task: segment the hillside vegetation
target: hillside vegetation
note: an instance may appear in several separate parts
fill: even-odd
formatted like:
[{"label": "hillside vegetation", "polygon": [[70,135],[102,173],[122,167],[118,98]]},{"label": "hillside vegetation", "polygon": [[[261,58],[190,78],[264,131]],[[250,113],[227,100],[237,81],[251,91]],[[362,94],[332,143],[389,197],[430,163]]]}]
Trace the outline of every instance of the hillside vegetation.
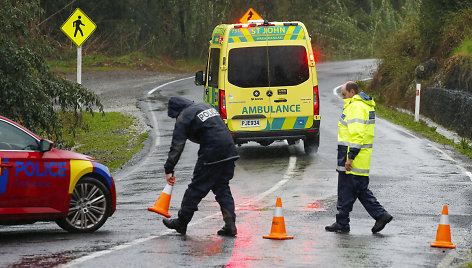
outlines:
[{"label": "hillside vegetation", "polygon": [[385,42],[379,51],[380,65],[368,90],[376,96],[379,101],[390,106],[414,109],[415,91],[415,83],[421,83],[423,88],[428,86],[441,87],[472,93],[472,78],[471,74],[472,54],[472,2],[463,0],[423,0],[419,8],[419,16],[404,27],[393,34]]},{"label": "hillside vegetation", "polygon": [[63,60],[74,56],[74,46],[59,29],[62,24],[77,7],[84,11],[97,25],[96,31],[84,45],[84,54],[104,54],[110,56],[120,56],[132,53],[138,53],[163,59],[205,59],[209,42],[214,26],[224,23],[237,23],[240,18],[249,8],[253,8],[265,19],[272,21],[301,21],[306,24],[320,59],[346,59],[372,57],[385,38],[416,16],[420,0],[301,0],[261,0],[257,1],[241,0],[129,0],[117,1],[113,0],[87,1],[55,0],[57,1],[39,1],[43,12],[39,12],[36,21],[41,30],[61,53],[53,55],[61,55]]}]

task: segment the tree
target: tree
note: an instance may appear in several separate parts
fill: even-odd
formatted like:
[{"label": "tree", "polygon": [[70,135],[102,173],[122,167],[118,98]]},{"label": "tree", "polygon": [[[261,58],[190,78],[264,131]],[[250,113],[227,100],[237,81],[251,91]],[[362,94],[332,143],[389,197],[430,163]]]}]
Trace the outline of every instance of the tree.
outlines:
[{"label": "tree", "polygon": [[0,14],[0,21],[2,21],[2,31],[0,31],[0,114],[16,121],[36,132],[53,139],[57,142],[61,142],[63,126],[59,112],[69,112],[73,115],[74,123],[72,129],[78,126],[81,111],[85,110],[93,113],[94,107],[103,113],[103,108],[97,96],[82,86],[59,77],[52,73],[44,59],[41,55],[46,55],[52,51],[38,31],[38,14],[42,11],[39,7],[39,1],[26,1],[0,0],[1,7]]}]

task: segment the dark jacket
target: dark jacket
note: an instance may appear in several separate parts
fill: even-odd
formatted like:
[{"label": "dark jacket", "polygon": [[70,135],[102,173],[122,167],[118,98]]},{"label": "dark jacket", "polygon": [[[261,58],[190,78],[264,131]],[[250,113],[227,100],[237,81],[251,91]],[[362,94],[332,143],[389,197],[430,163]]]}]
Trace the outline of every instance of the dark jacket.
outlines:
[{"label": "dark jacket", "polygon": [[220,115],[211,105],[204,103],[195,103],[182,97],[170,97],[168,104],[168,116],[172,118],[177,118],[174,129],[172,141],[167,160],[164,166],[166,174],[173,173],[175,166],[179,160],[187,139],[200,145],[198,153],[198,161],[206,165],[214,164],[225,161],[234,160],[239,158],[233,139],[226,125]]}]

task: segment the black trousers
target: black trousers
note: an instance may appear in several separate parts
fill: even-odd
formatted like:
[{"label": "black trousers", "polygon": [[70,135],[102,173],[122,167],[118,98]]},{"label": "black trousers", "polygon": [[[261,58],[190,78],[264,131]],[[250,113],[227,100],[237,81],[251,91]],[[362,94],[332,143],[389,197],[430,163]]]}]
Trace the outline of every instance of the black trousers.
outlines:
[{"label": "black trousers", "polygon": [[215,194],[215,199],[219,204],[224,218],[230,216],[234,221],[236,218],[234,200],[231,193],[229,185],[229,181],[233,178],[235,165],[233,160],[227,161],[210,165],[204,165],[198,160],[194,170],[194,171],[192,180],[185,193],[181,204],[181,208],[178,213],[178,218],[182,223],[187,224],[190,222],[194,214],[194,212],[198,210],[198,205],[203,198],[208,194],[210,190]]},{"label": "black trousers", "polygon": [[336,216],[336,222],[343,226],[349,226],[350,219],[349,218],[349,214],[352,210],[354,202],[358,199],[367,211],[371,217],[377,220],[383,216],[387,212],[377,200],[373,194],[368,188],[369,180],[369,176],[360,176],[351,174],[347,174],[344,172],[339,172],[338,177],[338,196],[337,207],[338,213]]}]

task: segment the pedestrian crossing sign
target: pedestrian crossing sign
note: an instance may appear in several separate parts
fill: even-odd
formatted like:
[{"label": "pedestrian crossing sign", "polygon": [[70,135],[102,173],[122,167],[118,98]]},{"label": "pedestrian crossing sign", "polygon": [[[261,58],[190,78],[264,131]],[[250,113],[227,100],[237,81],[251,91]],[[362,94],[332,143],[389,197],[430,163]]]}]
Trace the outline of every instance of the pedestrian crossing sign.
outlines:
[{"label": "pedestrian crossing sign", "polygon": [[78,46],[76,47],[81,47],[82,45],[95,30],[96,26],[94,22],[81,10],[77,8],[64,23],[61,27],[61,30]]}]

